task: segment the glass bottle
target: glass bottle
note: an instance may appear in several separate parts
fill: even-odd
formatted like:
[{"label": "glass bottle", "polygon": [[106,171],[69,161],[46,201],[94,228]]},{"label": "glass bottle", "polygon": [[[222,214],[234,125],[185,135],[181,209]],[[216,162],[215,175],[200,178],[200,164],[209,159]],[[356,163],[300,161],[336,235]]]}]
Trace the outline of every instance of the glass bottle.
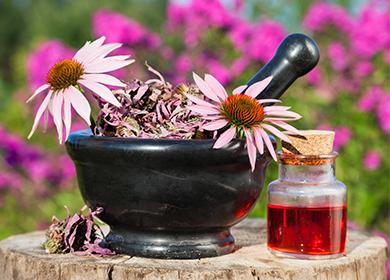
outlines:
[{"label": "glass bottle", "polygon": [[347,212],[346,207],[347,191],[346,186],[335,178],[335,161],[338,153],[333,153],[328,155],[310,156],[279,153],[279,178],[268,185],[268,202],[267,239],[268,249],[274,254],[279,256],[308,259],[335,258],[345,253],[346,230]]}]

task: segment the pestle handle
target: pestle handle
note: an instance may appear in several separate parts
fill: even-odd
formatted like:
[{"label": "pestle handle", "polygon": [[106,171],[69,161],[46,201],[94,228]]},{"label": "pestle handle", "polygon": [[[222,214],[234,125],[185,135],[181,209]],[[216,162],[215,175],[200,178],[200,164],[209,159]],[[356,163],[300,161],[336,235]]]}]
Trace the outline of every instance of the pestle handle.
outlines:
[{"label": "pestle handle", "polygon": [[279,46],[272,59],[255,74],[246,85],[251,85],[269,76],[274,76],[270,83],[261,94],[261,96],[257,96],[257,99],[267,99],[269,98],[276,99],[280,98],[290,85],[298,78],[308,73],[317,65],[320,56],[318,47],[315,41],[306,35],[299,33],[294,33],[286,37]]}]

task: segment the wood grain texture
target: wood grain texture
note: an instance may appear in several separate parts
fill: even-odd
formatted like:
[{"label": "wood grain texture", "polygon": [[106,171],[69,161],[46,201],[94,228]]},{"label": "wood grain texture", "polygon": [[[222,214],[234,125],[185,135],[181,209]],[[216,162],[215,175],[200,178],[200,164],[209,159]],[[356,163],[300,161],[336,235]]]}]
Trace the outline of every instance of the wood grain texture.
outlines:
[{"label": "wood grain texture", "polygon": [[70,254],[56,255],[47,255],[41,247],[44,237],[44,232],[36,232],[13,236],[0,242],[0,280],[90,280],[157,279],[204,280],[225,279],[266,280],[270,279],[309,280],[313,279],[320,280],[386,280],[386,245],[384,239],[377,237],[371,237],[359,232],[349,231],[348,236],[347,255],[337,259],[309,261],[278,258],[268,252],[265,245],[265,221],[258,219],[247,219],[233,228],[233,234],[236,238],[236,243],[240,247],[235,253],[219,257],[194,260],[170,260],[148,259],[119,255],[105,258],[91,256],[81,257]]}]

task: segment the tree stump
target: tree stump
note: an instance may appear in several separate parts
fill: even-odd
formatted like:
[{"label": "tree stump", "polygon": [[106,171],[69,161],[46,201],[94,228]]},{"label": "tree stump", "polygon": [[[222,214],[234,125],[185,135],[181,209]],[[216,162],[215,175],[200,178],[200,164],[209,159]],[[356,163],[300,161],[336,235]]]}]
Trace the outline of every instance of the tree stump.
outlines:
[{"label": "tree stump", "polygon": [[368,236],[360,232],[348,231],[347,255],[337,259],[312,261],[278,258],[269,253],[266,248],[265,221],[258,219],[247,219],[234,227],[232,231],[239,249],[234,253],[219,257],[194,260],[171,260],[149,259],[119,255],[107,257],[85,256],[77,256],[70,254],[47,255],[41,246],[44,240],[44,232],[36,232],[13,236],[0,242],[0,280],[87,280],[160,279],[186,279],[190,280],[199,279],[237,279],[254,280],[281,279],[300,280],[304,279],[351,280],[355,279],[364,280],[376,279],[381,280],[386,280],[386,243],[382,238]]}]

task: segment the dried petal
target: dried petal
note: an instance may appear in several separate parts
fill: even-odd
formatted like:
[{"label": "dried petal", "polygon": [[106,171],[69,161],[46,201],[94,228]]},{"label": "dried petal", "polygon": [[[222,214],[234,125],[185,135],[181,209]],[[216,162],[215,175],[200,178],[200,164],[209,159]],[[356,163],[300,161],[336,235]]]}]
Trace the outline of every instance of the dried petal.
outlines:
[{"label": "dried petal", "polygon": [[137,80],[128,83],[125,89],[113,91],[117,100],[122,104],[121,109],[100,99],[99,104],[101,108],[98,117],[97,124],[99,135],[122,137],[159,138],[182,139],[188,139],[195,138],[197,132],[205,121],[200,118],[186,107],[188,100],[183,94],[184,90],[188,94],[195,96],[199,96],[199,89],[193,85],[182,85],[175,88],[163,78],[161,74],[154,69],[147,65],[149,71],[158,76],[159,79],[151,79],[144,82]]},{"label": "dried petal", "polygon": [[[44,244],[47,253],[67,253],[72,252],[81,255],[89,254],[108,255],[113,254],[113,252],[107,248],[103,248],[99,245],[104,237],[103,233],[95,220],[99,214],[104,210],[100,207],[93,211],[85,206],[80,211],[80,212],[70,216],[68,211],[68,216],[63,221],[53,217],[52,224],[49,228],[46,234],[47,239]],[[88,214],[84,214],[82,213],[88,209]]]}]

